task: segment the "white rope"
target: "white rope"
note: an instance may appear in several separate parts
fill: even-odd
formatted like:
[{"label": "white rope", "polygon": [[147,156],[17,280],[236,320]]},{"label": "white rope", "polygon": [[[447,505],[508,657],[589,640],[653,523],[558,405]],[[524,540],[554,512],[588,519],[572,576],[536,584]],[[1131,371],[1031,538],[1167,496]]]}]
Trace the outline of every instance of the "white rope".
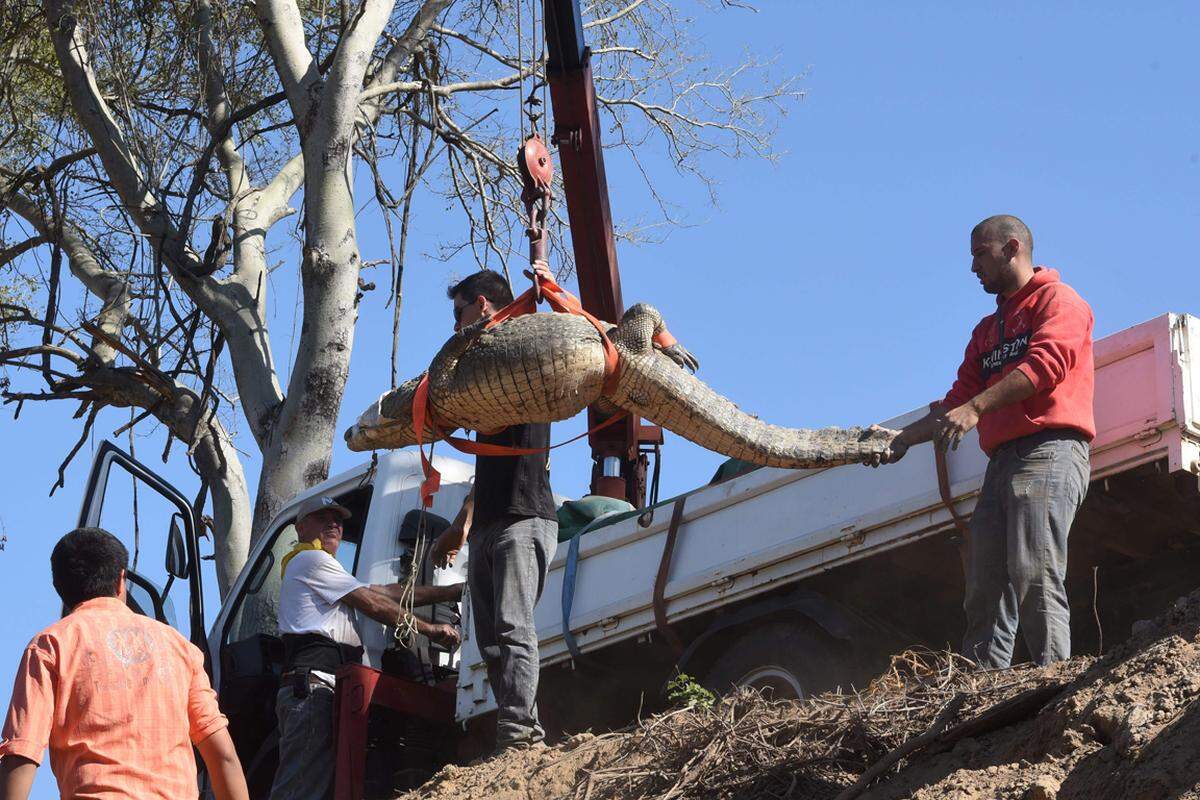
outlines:
[{"label": "white rope", "polygon": [[[416,538],[414,542],[410,569],[402,584],[402,589],[399,601],[400,611],[392,636],[405,647],[412,647],[418,634],[415,617],[413,612],[415,605],[415,590],[426,555],[426,534],[427,512],[422,500]],[[433,456],[433,442],[430,446],[430,460]]]},{"label": "white rope", "polygon": [[406,647],[412,646],[418,633],[416,625],[416,619],[413,613],[415,596],[415,591],[420,565],[423,564],[425,553],[425,512],[423,508],[412,555],[412,565],[407,576],[403,582],[401,596],[399,600],[400,612],[393,635],[396,640]]}]

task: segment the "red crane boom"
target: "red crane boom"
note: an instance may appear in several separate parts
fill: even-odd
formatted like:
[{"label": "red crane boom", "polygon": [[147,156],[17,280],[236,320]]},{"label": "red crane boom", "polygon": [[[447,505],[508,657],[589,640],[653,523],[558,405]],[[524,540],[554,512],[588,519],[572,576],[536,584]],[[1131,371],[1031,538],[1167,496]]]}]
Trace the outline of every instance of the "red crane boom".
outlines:
[{"label": "red crane boom", "polygon": [[[545,37],[548,53],[547,76],[550,90],[554,127],[552,139],[558,148],[581,303],[586,310],[603,320],[618,322],[624,310],[589,49],[585,46],[578,0],[544,0]],[[637,508],[645,504],[647,455],[642,452],[643,445],[656,447],[662,443],[662,430],[632,417],[625,422],[590,434],[589,438],[594,460],[591,493],[627,499]],[[597,423],[589,409],[589,428]]]}]

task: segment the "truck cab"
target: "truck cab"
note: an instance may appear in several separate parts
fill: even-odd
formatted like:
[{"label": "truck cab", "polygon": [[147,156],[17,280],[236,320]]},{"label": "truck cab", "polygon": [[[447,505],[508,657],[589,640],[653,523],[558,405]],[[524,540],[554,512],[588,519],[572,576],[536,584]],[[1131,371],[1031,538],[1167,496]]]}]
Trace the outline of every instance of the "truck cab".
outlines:
[{"label": "truck cab", "polygon": [[[278,628],[279,591],[282,578],[279,562],[297,541],[294,525],[297,509],[304,500],[315,495],[331,496],[353,514],[345,523],[343,540],[336,557],[343,566],[365,584],[388,584],[406,579],[415,568],[419,584],[441,585],[465,582],[465,558],[459,557],[458,566],[445,570],[433,568],[427,557],[429,544],[450,524],[470,488],[471,466],[451,459],[435,458],[435,466],[443,473],[442,487],[430,509],[421,510],[418,488],[423,478],[420,461],[415,451],[381,453],[378,458],[332,477],[290,500],[251,549],[247,562],[210,630],[207,646],[212,665],[212,679],[255,795],[255,787],[269,787],[278,756],[274,705],[282,664],[282,648]],[[455,655],[421,637],[409,648],[395,639],[392,628],[358,615],[365,665],[432,684],[453,676],[458,663]],[[458,603],[435,605],[420,612],[436,622],[459,623]]]}]

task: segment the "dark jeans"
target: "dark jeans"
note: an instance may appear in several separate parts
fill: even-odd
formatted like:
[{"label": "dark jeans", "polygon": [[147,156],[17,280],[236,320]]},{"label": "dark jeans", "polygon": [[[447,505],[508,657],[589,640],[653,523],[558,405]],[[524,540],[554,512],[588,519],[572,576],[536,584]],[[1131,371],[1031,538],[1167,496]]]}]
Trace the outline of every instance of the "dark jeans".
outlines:
[{"label": "dark jeans", "polygon": [[1042,665],[1070,657],[1070,617],[1065,585],[1069,531],[1075,515],[1086,494],[1090,477],[1089,444],[1072,431],[1047,430],[1001,445],[988,464],[983,487],[972,517],[966,551],[967,567],[965,609],[968,622],[961,653],[985,668],[1009,667],[1019,624],[1032,659]]},{"label": "dark jeans", "polygon": [[537,716],[536,700],[539,672],[539,654],[533,612],[542,590],[557,544],[557,523],[539,518],[510,515],[487,524],[470,535],[468,579],[476,639],[487,668],[489,681],[498,704],[497,747],[541,741],[545,735]]},{"label": "dark jeans", "polygon": [[324,685],[313,685],[309,697],[302,699],[296,698],[292,687],[286,684],[277,694],[276,709],[280,739],[279,761],[270,796],[271,800],[330,800],[333,796],[333,782],[336,757],[333,735],[333,690]]}]

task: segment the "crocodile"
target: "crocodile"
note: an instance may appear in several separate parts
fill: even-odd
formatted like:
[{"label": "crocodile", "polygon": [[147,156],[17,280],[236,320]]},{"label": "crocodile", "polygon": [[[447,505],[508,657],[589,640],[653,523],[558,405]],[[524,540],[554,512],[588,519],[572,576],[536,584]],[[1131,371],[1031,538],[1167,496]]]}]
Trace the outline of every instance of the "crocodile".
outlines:
[{"label": "crocodile", "polygon": [[[802,429],[775,426],[746,413],[692,374],[698,364],[682,345],[659,346],[654,337],[666,331],[660,312],[648,304],[630,306],[617,326],[601,322],[620,357],[617,376],[606,383],[605,347],[598,328],[582,316],[555,312],[519,315],[489,327],[485,318],[450,337],[428,369],[428,406],[438,425],[427,421],[422,442],[437,441],[456,428],[488,432],[523,423],[549,423],[569,418],[591,405],[604,417],[623,410],[655,423],[709,450],[759,465],[800,469],[868,462],[885,452],[897,432],[879,426],[842,428]],[[344,434],[350,450],[397,449],[417,443],[413,419],[413,397],[422,375],[380,396]]]}]

